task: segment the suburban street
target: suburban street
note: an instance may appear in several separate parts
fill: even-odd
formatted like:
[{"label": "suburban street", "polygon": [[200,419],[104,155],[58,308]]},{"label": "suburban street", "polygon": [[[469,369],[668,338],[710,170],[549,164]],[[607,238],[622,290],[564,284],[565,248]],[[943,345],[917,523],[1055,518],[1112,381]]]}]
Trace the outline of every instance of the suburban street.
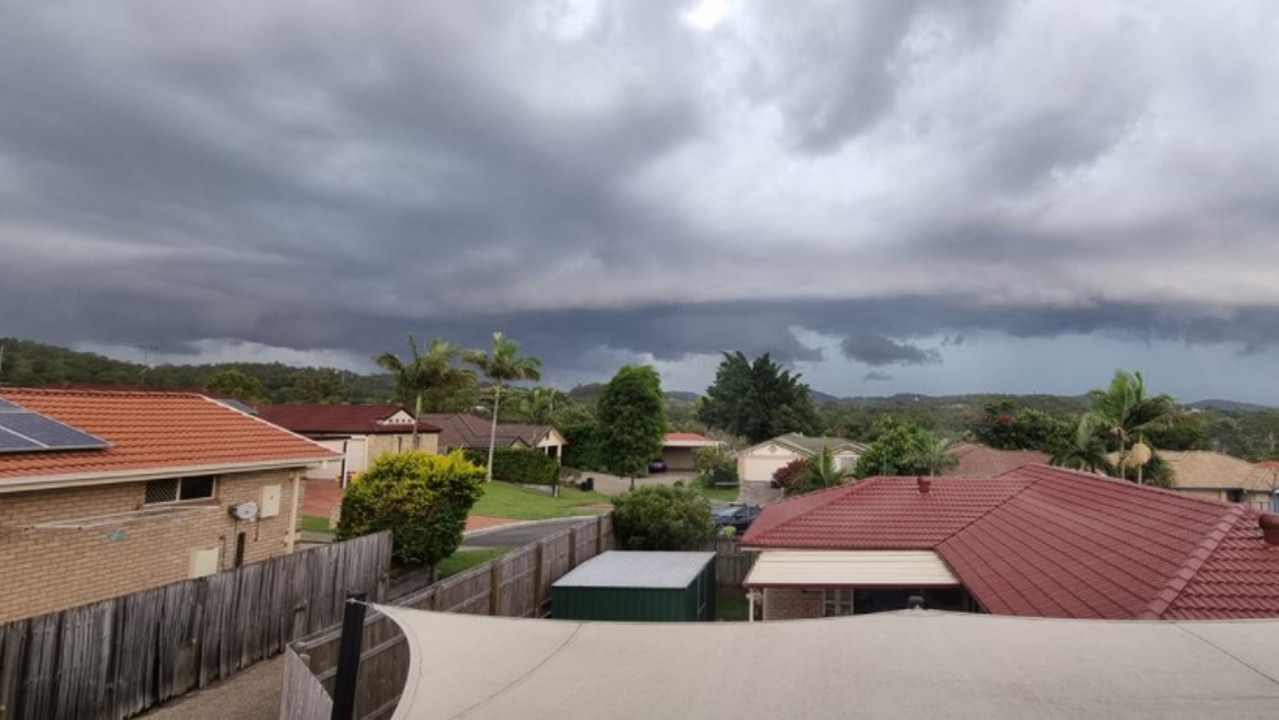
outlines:
[{"label": "suburban street", "polygon": [[517,523],[467,533],[463,541],[464,547],[520,547],[537,541],[544,537],[557,533],[589,517],[589,515]]}]

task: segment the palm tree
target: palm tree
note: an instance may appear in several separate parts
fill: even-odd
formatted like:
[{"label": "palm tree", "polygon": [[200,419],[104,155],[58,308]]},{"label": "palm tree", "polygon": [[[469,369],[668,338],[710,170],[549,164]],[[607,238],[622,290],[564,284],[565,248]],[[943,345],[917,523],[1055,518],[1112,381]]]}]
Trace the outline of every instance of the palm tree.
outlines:
[{"label": "palm tree", "polygon": [[[1118,450],[1118,477],[1125,477],[1126,466],[1135,445],[1145,447],[1142,434],[1156,427],[1169,425],[1181,416],[1175,401],[1170,395],[1164,393],[1147,397],[1141,372],[1118,370],[1108,388],[1091,390],[1088,395],[1090,409],[1082,418],[1080,432],[1103,433]],[[1139,461],[1138,484],[1143,483]],[[1136,455],[1147,455],[1139,447]]]},{"label": "palm tree", "polygon": [[1096,473],[1100,472],[1109,473],[1115,471],[1108,458],[1105,439],[1092,427],[1081,418],[1070,441],[1062,444],[1053,450],[1051,461],[1052,465]]},{"label": "palm tree", "polygon": [[421,351],[412,333],[409,333],[410,354],[406,362],[393,353],[387,352],[375,358],[377,364],[394,375],[398,395],[402,403],[412,401],[414,409],[414,424],[412,436],[412,447],[416,450],[419,446],[418,432],[419,418],[423,410],[423,396],[429,390],[452,381],[461,371],[452,366],[452,361],[460,355],[461,349],[452,342],[433,337],[425,352]]},{"label": "palm tree", "polygon": [[465,352],[465,360],[475,365],[489,380],[493,381],[493,405],[486,481],[491,482],[501,391],[505,383],[526,380],[539,381],[541,376],[540,371],[541,361],[535,357],[522,357],[518,355],[519,343],[507,337],[502,332],[494,332],[492,340],[492,349],[489,354],[479,350]]},{"label": "palm tree", "polygon": [[915,435],[912,451],[912,464],[919,468],[927,469],[929,476],[934,476],[958,464],[958,459],[949,449],[952,444],[951,440],[926,430],[921,430]]},{"label": "palm tree", "polygon": [[807,462],[806,473],[808,482],[804,492],[816,489],[832,487],[840,484],[852,475],[852,469],[837,467],[833,453],[829,446],[823,446],[816,455]]},{"label": "palm tree", "polygon": [[515,415],[524,422],[536,425],[549,425],[554,423],[557,401],[562,406],[565,399],[561,392],[553,388],[541,387],[534,387],[520,394],[516,400]]}]

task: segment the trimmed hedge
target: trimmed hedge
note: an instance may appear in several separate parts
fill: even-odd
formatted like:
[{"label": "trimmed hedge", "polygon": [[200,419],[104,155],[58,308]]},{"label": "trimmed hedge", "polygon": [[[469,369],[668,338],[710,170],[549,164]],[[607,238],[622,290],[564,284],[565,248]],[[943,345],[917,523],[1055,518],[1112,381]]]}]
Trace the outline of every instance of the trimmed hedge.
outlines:
[{"label": "trimmed hedge", "polygon": [[[519,484],[555,485],[558,479],[559,467],[557,462],[540,450],[520,448],[499,448],[494,452],[493,480]],[[488,450],[468,449],[464,451],[467,459],[483,467],[487,467],[488,457]]]}]

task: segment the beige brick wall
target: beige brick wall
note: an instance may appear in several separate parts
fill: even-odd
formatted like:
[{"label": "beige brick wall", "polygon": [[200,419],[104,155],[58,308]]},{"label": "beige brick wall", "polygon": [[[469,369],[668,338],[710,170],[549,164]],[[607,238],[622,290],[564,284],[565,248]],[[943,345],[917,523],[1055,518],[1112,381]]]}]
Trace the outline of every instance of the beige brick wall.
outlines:
[{"label": "beige brick wall", "polygon": [[[218,476],[213,499],[179,504],[184,511],[148,517],[137,516],[145,497],[145,482],[79,488],[0,494],[0,615],[0,622],[36,615],[187,579],[193,550],[217,548],[219,570],[233,566],[238,533],[245,533],[245,563],[255,562],[288,552],[295,523],[292,472],[285,470]],[[263,486],[280,485],[280,516],[249,522],[235,521],[226,508],[249,499],[261,503]],[[92,520],[115,514],[125,514],[117,518]],[[54,522],[67,527],[40,527]]]},{"label": "beige brick wall", "polygon": [[803,619],[824,617],[824,593],[820,590],[810,590],[765,588],[763,594],[763,620]]},{"label": "beige brick wall", "polygon": [[[412,449],[413,445],[411,432],[403,434],[383,434],[367,435],[368,443],[367,448],[369,465],[381,454],[385,452],[395,453]],[[439,433],[419,433],[419,449],[432,454],[437,454],[439,450]]]}]

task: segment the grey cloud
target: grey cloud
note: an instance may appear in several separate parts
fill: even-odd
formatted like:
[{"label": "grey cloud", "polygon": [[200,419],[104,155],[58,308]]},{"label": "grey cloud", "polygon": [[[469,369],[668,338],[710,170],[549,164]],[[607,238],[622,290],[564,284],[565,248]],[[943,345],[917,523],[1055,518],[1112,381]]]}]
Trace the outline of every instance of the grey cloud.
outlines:
[{"label": "grey cloud", "polygon": [[862,377],[863,381],[879,382],[890,381],[894,379],[894,376],[882,371],[875,370],[869,372]]},{"label": "grey cloud", "polygon": [[871,333],[855,333],[844,338],[839,345],[845,357],[875,367],[890,365],[919,365],[941,363],[941,354],[935,349],[923,349],[909,343],[895,341],[887,337]]}]

